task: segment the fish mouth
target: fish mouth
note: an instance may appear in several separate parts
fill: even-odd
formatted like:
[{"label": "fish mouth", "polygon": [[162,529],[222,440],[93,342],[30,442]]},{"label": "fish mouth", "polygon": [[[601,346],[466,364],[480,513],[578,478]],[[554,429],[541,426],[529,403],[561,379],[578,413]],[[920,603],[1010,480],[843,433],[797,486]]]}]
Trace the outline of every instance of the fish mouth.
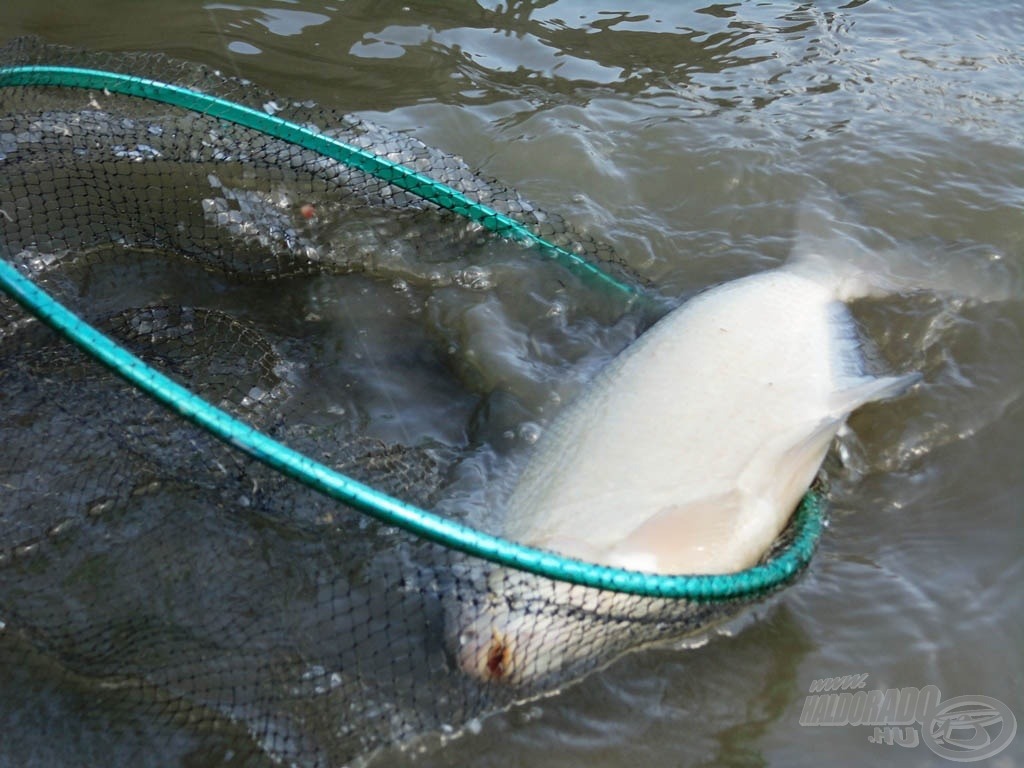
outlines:
[{"label": "fish mouth", "polygon": [[485,655],[484,664],[487,680],[499,681],[511,677],[515,670],[514,657],[514,645],[506,634],[499,632],[496,628],[492,628],[492,636]]},{"label": "fish mouth", "polygon": [[493,578],[487,586],[492,588],[494,581],[504,588],[502,593],[490,588],[480,599],[447,603],[445,618],[445,641],[448,661],[454,669],[482,684],[530,689],[544,680],[557,678],[563,669],[576,663],[590,646],[579,646],[587,638],[586,617],[564,607],[567,596],[565,586],[534,585],[533,579],[522,579],[499,570],[502,579]]},{"label": "fish mouth", "polygon": [[509,634],[493,626],[479,630],[469,627],[459,635],[456,654],[458,666],[467,674],[485,683],[515,683],[518,666],[516,656],[517,643]]}]

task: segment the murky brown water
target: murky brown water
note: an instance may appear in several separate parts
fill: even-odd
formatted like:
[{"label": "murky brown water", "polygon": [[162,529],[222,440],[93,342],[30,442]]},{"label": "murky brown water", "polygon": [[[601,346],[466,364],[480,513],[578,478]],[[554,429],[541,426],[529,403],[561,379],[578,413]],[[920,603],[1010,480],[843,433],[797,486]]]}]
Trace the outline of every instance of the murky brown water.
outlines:
[{"label": "murky brown water", "polygon": [[[351,2],[165,3],[6,0],[0,8],[0,39],[32,32],[52,41],[112,50],[151,50],[220,67],[286,95],[357,113],[451,152],[605,240],[665,298],[681,298],[702,287],[784,260],[800,201],[827,188],[845,197],[869,235],[932,254],[939,265],[972,262],[1019,280],[1024,269],[1024,10],[1012,3],[736,3],[697,8],[690,4],[561,2],[512,4]],[[806,728],[798,723],[810,683],[817,678],[868,672],[867,689],[935,685],[945,698],[967,694],[995,697],[1024,718],[1022,513],[1024,501],[1024,298],[979,305],[927,294],[866,302],[857,311],[884,358],[900,370],[920,369],[925,383],[898,403],[874,405],[856,415],[829,464],[833,487],[832,520],[809,574],[774,602],[700,647],[639,652],[552,698],[490,718],[475,732],[417,755],[384,755],[378,764],[608,766],[779,765],[944,764],[930,750],[870,743],[871,727]],[[1020,737],[992,763],[1011,766],[1024,759],[1024,740]],[[406,390],[393,399],[418,430],[426,420],[406,410],[418,393]],[[393,428],[394,414],[384,414],[379,429]]]}]

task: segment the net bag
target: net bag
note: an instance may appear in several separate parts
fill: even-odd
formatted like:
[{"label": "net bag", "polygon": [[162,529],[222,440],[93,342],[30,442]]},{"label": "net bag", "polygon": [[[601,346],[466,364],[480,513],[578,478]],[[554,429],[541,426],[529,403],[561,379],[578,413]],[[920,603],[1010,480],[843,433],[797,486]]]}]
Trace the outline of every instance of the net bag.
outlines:
[{"label": "net bag", "polygon": [[[342,765],[462,727],[472,719],[563,686],[633,648],[697,631],[790,583],[808,562],[820,528],[823,496],[811,492],[758,567],[723,576],[641,574],[575,561],[506,541],[494,509],[528,448],[508,437],[528,414],[525,394],[587,361],[590,351],[553,343],[576,331],[610,348],[643,323],[648,301],[609,249],[449,156],[410,138],[313,105],[285,103],[247,83],[158,56],[89,54],[18,39],[0,51],[0,358],[0,760],[51,767],[113,761],[135,765]],[[472,330],[498,318],[536,339],[538,381],[507,379],[493,361],[482,360]],[[412,427],[404,425],[390,383],[412,378],[432,404]]]}]

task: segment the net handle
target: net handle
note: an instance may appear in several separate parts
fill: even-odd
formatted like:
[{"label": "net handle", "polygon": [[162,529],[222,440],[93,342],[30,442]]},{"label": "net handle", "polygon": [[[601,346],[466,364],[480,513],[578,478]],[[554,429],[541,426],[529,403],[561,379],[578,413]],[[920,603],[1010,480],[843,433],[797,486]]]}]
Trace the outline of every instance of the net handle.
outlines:
[{"label": "net handle", "polygon": [[[330,497],[420,537],[485,560],[560,581],[635,595],[706,601],[757,596],[776,589],[795,577],[809,563],[821,531],[825,502],[823,494],[808,490],[795,514],[796,535],[788,547],[765,563],[736,573],[715,575],[669,575],[644,573],[590,563],[525,546],[461,524],[410,505],[341,474],[280,443],[227,414],[153,368],[90,325],[19,272],[0,251],[0,287],[29,312],[143,392],[197,426],[266,465]],[[120,74],[79,68],[29,66],[0,68],[0,86],[41,85],[99,88],[161,101],[205,113],[267,133],[347,163],[351,157],[352,165],[405,188],[422,184],[436,191],[449,209],[471,218],[497,233],[530,242],[552,253],[560,251],[572,259],[570,266],[580,263],[616,287],[635,292],[585,261],[529,232],[523,225],[413,171],[303,127],[247,107],[177,86]]]}]

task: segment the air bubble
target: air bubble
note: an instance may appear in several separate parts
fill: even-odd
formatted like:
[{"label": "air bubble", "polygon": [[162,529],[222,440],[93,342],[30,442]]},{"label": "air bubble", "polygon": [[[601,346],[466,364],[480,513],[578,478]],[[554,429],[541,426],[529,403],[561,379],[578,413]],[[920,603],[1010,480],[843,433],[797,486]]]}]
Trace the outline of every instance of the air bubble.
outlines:
[{"label": "air bubble", "polygon": [[73,518],[64,518],[49,528],[46,533],[51,538],[58,538],[75,524]]},{"label": "air bubble", "polygon": [[28,557],[34,554],[38,550],[40,545],[37,539],[17,546],[13,550],[14,557],[19,558]]},{"label": "air bubble", "polygon": [[98,517],[111,510],[114,506],[114,500],[107,498],[103,498],[92,503],[87,509],[86,514],[90,517]]},{"label": "air bubble", "polygon": [[521,440],[529,444],[535,444],[539,439],[543,429],[537,424],[533,422],[525,422],[518,427],[518,435]]},{"label": "air bubble", "polygon": [[550,304],[546,312],[546,317],[562,317],[567,313],[568,309],[567,305],[564,301],[556,300]]},{"label": "air bubble", "polygon": [[457,273],[456,278],[456,282],[461,286],[480,291],[488,290],[494,287],[493,275],[489,269],[478,266],[471,266]]}]

